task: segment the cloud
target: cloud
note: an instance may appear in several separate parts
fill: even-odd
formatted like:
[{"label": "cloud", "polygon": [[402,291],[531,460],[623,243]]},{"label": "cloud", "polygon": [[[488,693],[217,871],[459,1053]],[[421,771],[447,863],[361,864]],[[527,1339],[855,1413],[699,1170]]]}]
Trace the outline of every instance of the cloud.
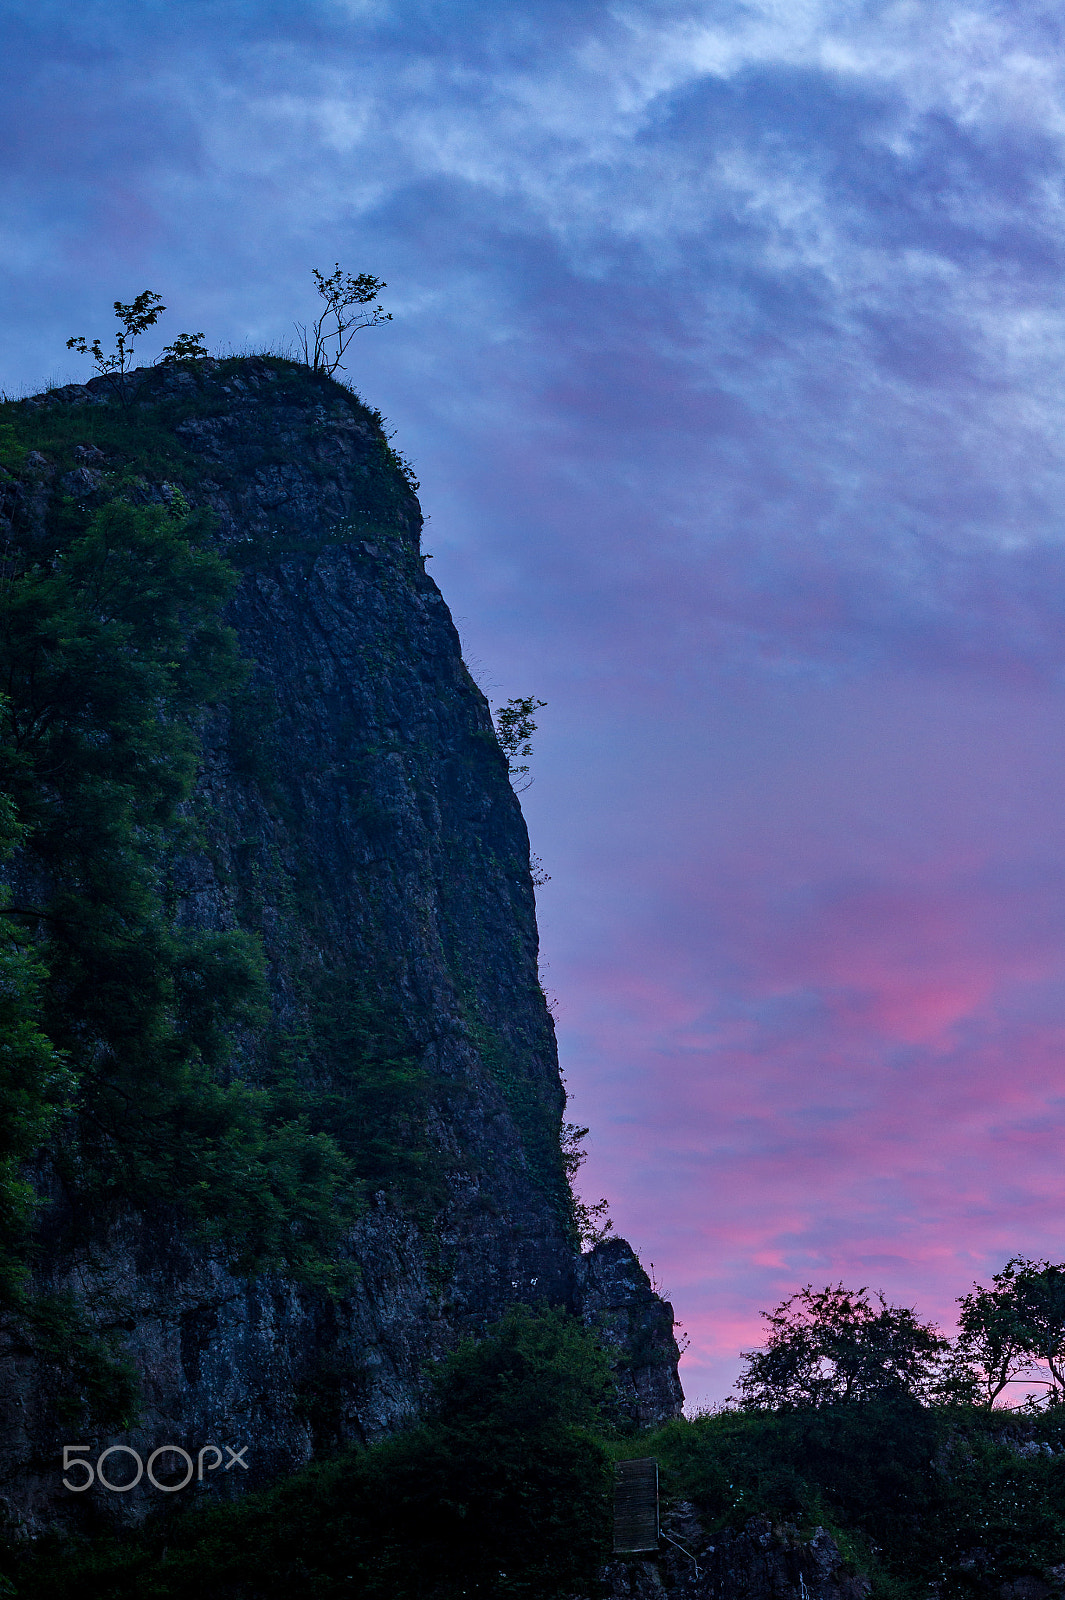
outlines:
[{"label": "cloud", "polygon": [[1062,1025],[1063,561],[1062,26],[1043,4],[680,0],[444,5],[441,0],[36,4],[8,5],[0,25],[5,383],[72,375],[65,337],[105,330],[112,301],[149,285],[165,293],[169,327],[204,327],[211,343],[284,342],[308,306],[310,267],[336,261],[385,277],[395,321],[357,344],[353,379],[393,419],[422,479],[435,571],[499,697],[534,691],[548,699],[527,813],[553,880],[541,896],[544,943],[578,1115],[595,1129],[591,1175],[665,1274],[708,1362],[758,1334],[757,1310],[808,1278],[861,1277],[944,1315],[970,1278],[1017,1249],[1056,1250]]},{"label": "cloud", "polygon": [[[721,1395],[736,1370],[736,1350],[758,1340],[757,1313],[805,1281],[866,1283],[949,1323],[957,1296],[1017,1252],[1059,1256],[1063,1184],[1058,1153],[1065,1130],[1065,823],[1062,812],[1065,749],[1057,690],[990,690],[969,680],[928,684],[880,672],[860,681],[721,684],[663,731],[630,723],[627,750],[641,752],[638,769],[623,774],[616,729],[586,744],[582,791],[569,797],[565,832],[543,834],[538,801],[533,826],[554,878],[541,896],[565,1062],[593,1141],[586,1186],[613,1199],[616,1221],[633,1235],[676,1295],[693,1343],[688,1384],[693,1395]],[[560,782],[575,760],[565,749],[537,782]]]}]

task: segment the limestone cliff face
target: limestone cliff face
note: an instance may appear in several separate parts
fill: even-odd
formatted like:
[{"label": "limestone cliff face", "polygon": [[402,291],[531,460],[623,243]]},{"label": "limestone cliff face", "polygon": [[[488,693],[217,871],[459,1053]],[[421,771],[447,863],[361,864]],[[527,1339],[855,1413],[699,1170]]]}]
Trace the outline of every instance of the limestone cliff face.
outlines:
[{"label": "limestone cliff face", "polygon": [[[390,1050],[414,1062],[429,1090],[409,1175],[395,1183],[387,1168],[347,1242],[358,1276],[340,1300],[290,1281],[235,1277],[220,1256],[190,1242],[172,1218],[127,1215],[75,1262],[58,1247],[41,1274],[44,1286],[71,1288],[100,1322],[120,1325],[142,1380],[144,1409],[138,1430],[120,1439],[146,1454],[161,1443],[247,1445],[248,1475],[230,1471],[225,1487],[264,1480],[345,1442],[379,1435],[417,1410],[427,1364],[467,1333],[478,1334],[513,1301],[565,1303],[601,1327],[616,1349],[632,1415],[651,1423],[680,1409],[671,1309],[656,1298],[629,1248],[618,1240],[582,1258],[574,1246],[557,1140],[564,1103],[551,1021],[538,980],[536,926],[528,838],[484,698],[464,666],[451,616],[419,553],[420,507],[373,414],[334,383],[291,382],[283,363],[254,360],[134,373],[121,400],[130,419],[149,414],[171,440],[185,498],[214,510],[224,551],[242,570],[229,618],[254,669],[237,702],[207,725],[195,809],[201,841],[173,864],[174,917],[181,923],[260,934],[267,961],[272,1018],[240,1041],[240,1070],[255,1082],[283,1047],[296,1052],[296,1080],[345,1093],[345,1051],[364,1047],[368,1016]],[[5,1364],[0,1466],[7,1503],[33,1524],[70,1511],[74,1497],[59,1487],[60,1438],[36,1366],[17,1354]],[[117,470],[114,391],[102,379],[23,403],[85,419],[75,467],[32,456],[6,501],[25,538],[56,492],[90,504]],[[142,477],[125,492],[146,501],[171,499],[178,489],[162,474]],[[145,1486],[121,1501],[134,1515]],[[354,1094],[350,1115],[372,1117]]]}]

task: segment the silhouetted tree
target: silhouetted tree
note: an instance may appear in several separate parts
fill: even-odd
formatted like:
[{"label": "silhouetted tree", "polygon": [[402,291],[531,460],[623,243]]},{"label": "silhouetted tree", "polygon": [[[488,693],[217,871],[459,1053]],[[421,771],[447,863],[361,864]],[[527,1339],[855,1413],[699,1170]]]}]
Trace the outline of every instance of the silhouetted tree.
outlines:
[{"label": "silhouetted tree", "polygon": [[67,340],[66,348],[92,356],[100,375],[124,375],[132,366],[134,345],[137,338],[156,322],[166,308],[158,294],[153,291],[145,290],[130,303],[114,302],[114,312],[122,327],[116,337],[114,354],[105,354],[98,337],[90,345],[83,336],[73,336]]},{"label": "silhouetted tree", "polygon": [[809,1285],[782,1301],[773,1311],[762,1314],[769,1325],[769,1335],[763,1350],[742,1352],[748,1368],[736,1384],[742,1409],[777,1410],[903,1395],[922,1400],[937,1393],[940,1363],[951,1346],[933,1325],[920,1321],[911,1309],[889,1305],[881,1293],[871,1300],[865,1287],[854,1292],[839,1284],[816,1291]]},{"label": "silhouetted tree", "polygon": [[202,330],[192,334],[180,334],[171,345],[166,346],[161,353],[157,364],[171,364],[183,361],[207,358],[209,352],[202,342],[204,335]]},{"label": "silhouetted tree", "polygon": [[495,712],[495,725],[499,744],[508,761],[508,768],[511,779],[528,779],[515,787],[519,793],[524,792],[531,783],[528,763],[522,764],[522,759],[532,755],[531,738],[537,727],[533,712],[545,707],[547,703],[532,696],[513,698]]},{"label": "silhouetted tree", "polygon": [[[136,339],[157,323],[166,308],[157,292],[145,290],[130,303],[114,302],[114,312],[121,325],[112,354],[105,352],[98,337],[89,344],[84,336],[73,336],[67,340],[66,347],[91,356],[99,374],[109,379],[117,395],[124,399],[123,376],[132,369]],[[203,331],[192,334],[181,333],[171,345],[165,346],[159,359],[163,364],[206,357],[208,353],[202,342]]]},{"label": "silhouetted tree", "polygon": [[343,355],[355,332],[393,319],[377,302],[377,294],[388,285],[371,274],[363,274],[355,277],[345,273],[337,262],[333,274],[326,277],[317,268],[312,270],[318,293],[325,302],[325,308],[309,330],[304,323],[295,322],[305,362],[312,370],[332,375],[339,369],[343,370]]},{"label": "silhouetted tree", "polygon": [[[1009,1383],[1046,1383],[1051,1401],[1065,1397],[1065,1265],[1014,1257],[993,1279],[990,1290],[977,1284],[972,1292],[959,1300],[959,1348],[973,1364],[979,1376],[984,1404],[990,1408]],[[1042,1369],[1049,1369],[1051,1380],[1039,1377]]]},{"label": "silhouetted tree", "polygon": [[581,1247],[591,1247],[604,1241],[614,1233],[614,1224],[609,1215],[609,1203],[605,1197],[596,1202],[586,1202],[579,1197],[573,1187],[577,1174],[587,1158],[583,1143],[589,1132],[589,1128],[570,1123],[563,1123],[561,1130],[561,1149],[563,1166],[572,1195],[574,1219]]}]

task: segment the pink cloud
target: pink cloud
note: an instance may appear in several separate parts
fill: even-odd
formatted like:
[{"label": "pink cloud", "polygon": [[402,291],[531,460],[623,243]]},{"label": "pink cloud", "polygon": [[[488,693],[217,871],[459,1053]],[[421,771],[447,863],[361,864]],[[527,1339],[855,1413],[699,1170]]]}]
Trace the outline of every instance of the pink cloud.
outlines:
[{"label": "pink cloud", "polygon": [[[690,769],[703,759],[693,738],[683,803],[664,789],[657,834],[630,851],[628,824],[596,793],[603,839],[566,910],[576,936],[552,953],[566,1066],[594,1135],[588,1185],[612,1196],[619,1225],[653,1244],[657,1272],[673,1289],[691,1341],[686,1380],[695,1396],[724,1393],[741,1349],[759,1341],[759,1313],[805,1281],[865,1283],[950,1324],[956,1297],[1015,1252],[1064,1256],[1065,1172],[1065,824],[1058,785],[1065,749],[1056,696],[1009,699],[975,717],[961,689],[924,705],[904,687],[869,686],[866,723],[853,684],[811,692],[800,685],[782,698],[793,716],[766,715],[732,742],[715,785],[690,785]],[[580,942],[588,917],[604,936]],[[784,774],[782,789],[760,781],[769,770]],[[1018,798],[1014,766],[1020,760],[1027,779]],[[875,791],[876,823],[869,827],[869,793]],[[685,827],[684,872],[675,865]]]}]

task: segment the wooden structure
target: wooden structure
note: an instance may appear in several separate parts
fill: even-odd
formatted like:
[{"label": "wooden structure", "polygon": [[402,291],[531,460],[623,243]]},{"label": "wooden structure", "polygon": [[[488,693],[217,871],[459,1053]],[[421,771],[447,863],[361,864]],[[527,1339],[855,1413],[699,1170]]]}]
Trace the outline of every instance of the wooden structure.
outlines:
[{"label": "wooden structure", "polygon": [[617,1554],[656,1551],[659,1543],[658,1469],[655,1457],[617,1462],[615,1470],[614,1523],[613,1551]]}]

